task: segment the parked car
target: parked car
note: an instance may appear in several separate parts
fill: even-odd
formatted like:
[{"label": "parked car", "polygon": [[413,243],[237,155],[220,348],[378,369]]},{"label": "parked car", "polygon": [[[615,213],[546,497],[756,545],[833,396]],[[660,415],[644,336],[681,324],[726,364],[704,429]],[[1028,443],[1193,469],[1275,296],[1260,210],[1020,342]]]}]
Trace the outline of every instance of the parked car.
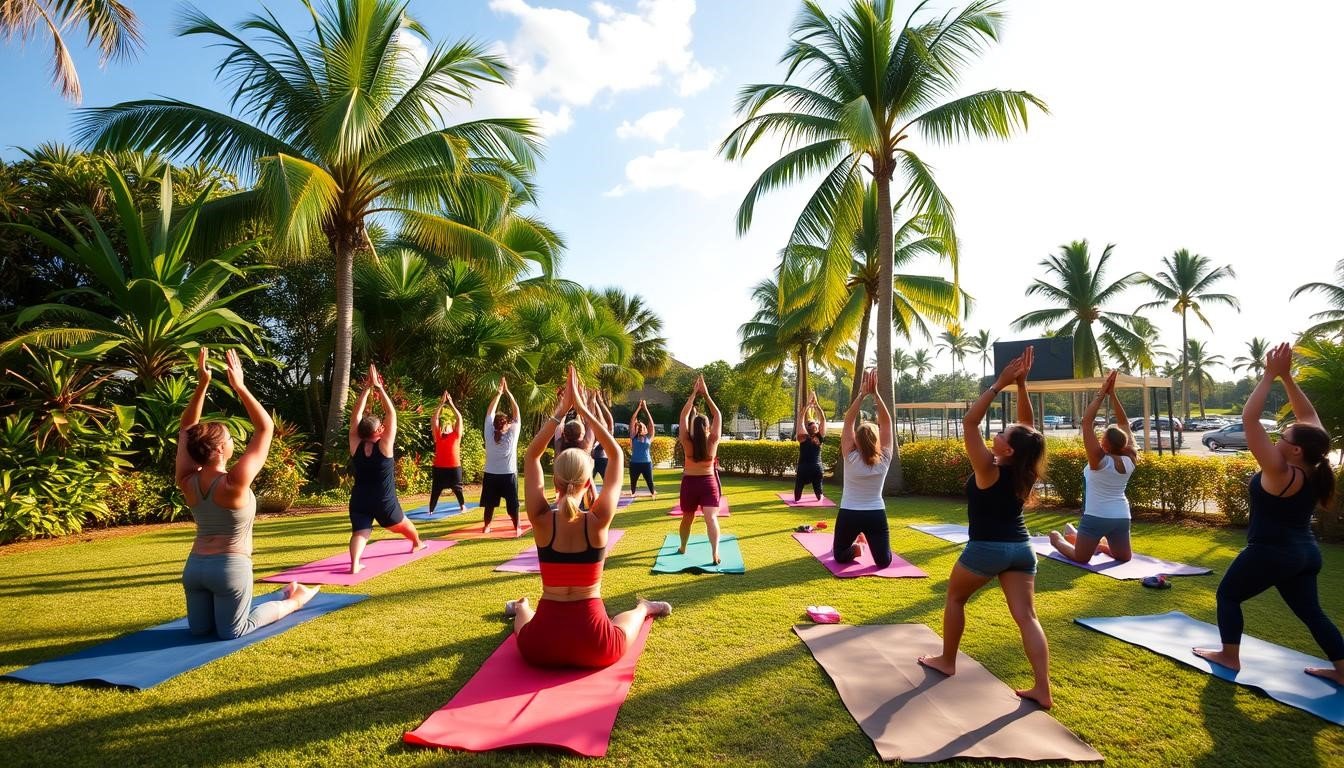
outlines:
[{"label": "parked car", "polygon": [[[1243,450],[1247,448],[1247,443],[1243,424],[1239,422],[1227,425],[1215,431],[1206,432],[1200,440],[1210,450],[1216,451],[1226,449]],[[1275,422],[1261,419],[1267,430],[1272,435],[1278,435],[1278,426]]]},{"label": "parked car", "polygon": [[1064,425],[1064,417],[1059,415],[1045,415],[1043,418],[1043,425],[1045,429],[1061,429]]},{"label": "parked car", "polygon": [[1191,431],[1202,431],[1219,429],[1229,424],[1229,422],[1221,417],[1217,416],[1206,416],[1204,417],[1194,417],[1184,421],[1185,428]]},{"label": "parked car", "polygon": [[[1165,417],[1156,417],[1151,420],[1149,429],[1159,435],[1157,446],[1165,449],[1169,447],[1170,431],[1174,427],[1176,448],[1183,448],[1183,422],[1179,419],[1169,419]],[[1130,430],[1140,448],[1145,448],[1144,439],[1144,417],[1130,419]]]},{"label": "parked car", "polygon": [[[1172,419],[1162,416],[1152,418],[1152,429],[1160,429],[1166,432],[1172,425],[1177,433],[1184,431],[1184,423],[1180,418]],[[1143,417],[1137,417],[1131,418],[1130,423],[1131,430],[1136,433],[1142,431],[1143,425]]]}]

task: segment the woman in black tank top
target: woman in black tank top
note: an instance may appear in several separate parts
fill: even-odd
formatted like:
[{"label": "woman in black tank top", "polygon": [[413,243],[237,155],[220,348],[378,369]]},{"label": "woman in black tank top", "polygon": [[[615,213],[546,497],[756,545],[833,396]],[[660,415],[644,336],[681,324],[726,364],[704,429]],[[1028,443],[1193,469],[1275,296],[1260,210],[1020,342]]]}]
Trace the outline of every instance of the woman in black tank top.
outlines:
[{"label": "woman in black tank top", "polygon": [[823,495],[823,477],[824,471],[821,455],[821,448],[825,435],[825,422],[824,413],[813,391],[809,396],[805,405],[797,410],[795,422],[795,437],[799,444],[799,457],[796,469],[794,495],[795,503],[800,500],[804,486],[810,483],[816,498],[819,502]]},{"label": "woman in black tank top", "polygon": [[[353,411],[348,439],[354,483],[351,491],[349,510],[352,532],[349,545],[352,575],[362,570],[361,557],[369,539],[375,522],[391,532],[401,535],[411,542],[412,552],[425,547],[412,521],[405,518],[396,495],[393,453],[397,427],[397,418],[395,408],[374,366],[370,364],[368,377]],[[371,391],[377,391],[387,423],[365,411]]]},{"label": "woman in black tank top", "polygon": [[[1034,610],[1034,578],[1037,558],[1032,550],[1023,516],[1024,504],[1042,471],[1044,459],[1044,437],[1033,427],[1034,419],[1026,384],[1034,352],[1029,345],[1020,357],[1010,363],[999,376],[994,386],[982,394],[964,417],[963,438],[975,474],[967,481],[969,540],[950,576],[943,618],[943,653],[919,658],[919,663],[948,675],[955,674],[958,649],[965,626],[965,604],[975,592],[997,577],[1034,672],[1033,687],[1015,691],[1019,697],[1034,700],[1047,709],[1051,707],[1048,642]],[[994,437],[992,451],[980,437],[980,425],[999,392],[1010,385],[1017,386],[1017,422]]]},{"label": "woman in black tank top", "polygon": [[[1232,670],[1240,670],[1240,645],[1244,627],[1241,604],[1273,586],[1288,606],[1306,626],[1333,666],[1307,668],[1304,672],[1344,685],[1344,636],[1320,607],[1317,582],[1323,559],[1309,527],[1314,511],[1327,506],[1334,492],[1334,475],[1328,459],[1331,443],[1312,404],[1291,376],[1292,354],[1289,344],[1281,344],[1269,352],[1263,377],[1245,404],[1242,417],[1247,443],[1261,469],[1250,482],[1250,523],[1247,546],[1230,565],[1217,590],[1217,617],[1222,648],[1193,648],[1194,654]],[[1275,377],[1282,380],[1296,420],[1275,444],[1259,420]]]}]

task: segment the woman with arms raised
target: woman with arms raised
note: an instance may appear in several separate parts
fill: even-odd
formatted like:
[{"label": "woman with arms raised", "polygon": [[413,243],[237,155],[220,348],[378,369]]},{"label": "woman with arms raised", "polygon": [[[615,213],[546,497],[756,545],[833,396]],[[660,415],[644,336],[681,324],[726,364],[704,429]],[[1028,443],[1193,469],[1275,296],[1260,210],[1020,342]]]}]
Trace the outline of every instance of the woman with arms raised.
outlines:
[{"label": "woman with arms raised", "polygon": [[[1309,399],[1292,378],[1292,349],[1285,342],[1269,352],[1262,379],[1246,401],[1242,418],[1248,445],[1260,468],[1250,482],[1250,522],[1247,546],[1230,565],[1217,590],[1217,616],[1222,649],[1194,649],[1195,654],[1230,669],[1240,670],[1239,652],[1243,628],[1242,603],[1274,586],[1288,607],[1306,626],[1333,666],[1326,668],[1307,668],[1304,672],[1344,685],[1344,637],[1320,606],[1317,580],[1322,567],[1322,555],[1309,527],[1315,510],[1327,507],[1335,492],[1335,477],[1328,458],[1330,439]],[[1275,444],[1259,421],[1274,378],[1282,379],[1295,419]]]},{"label": "woman with arms raised", "polygon": [[[1030,347],[1003,370],[993,387],[982,394],[964,417],[963,437],[974,473],[967,481],[969,540],[949,578],[943,621],[943,654],[920,657],[919,662],[946,675],[955,674],[957,653],[965,625],[965,605],[973,594],[997,577],[1012,616],[1019,629],[1036,680],[1032,688],[1015,691],[1019,697],[1035,700],[1044,708],[1052,707],[1048,670],[1049,658],[1048,642],[1034,610],[1034,578],[1037,563],[1024,520],[1023,508],[1044,468],[1045,444],[1042,434],[1036,429],[1026,383],[1034,349]],[[1017,422],[994,436],[991,450],[980,437],[980,424],[1000,390],[1015,383],[1017,391]]]},{"label": "woman with arms raised", "polygon": [[[518,649],[527,662],[542,667],[607,667],[619,660],[636,637],[646,617],[670,614],[670,604],[640,599],[635,607],[610,619],[601,598],[601,582],[609,530],[621,494],[622,455],[604,420],[589,411],[572,365],[567,384],[553,417],[540,429],[529,444],[524,460],[526,515],[536,534],[543,593],[535,611],[524,597],[506,603],[505,614],[513,616]],[[589,512],[580,511],[580,501],[592,478],[593,461],[590,452],[580,448],[566,448],[556,456],[552,477],[559,496],[553,511],[546,496],[546,481],[540,459],[571,406],[578,410],[610,457],[602,490]]]},{"label": "woman with arms raised", "polygon": [[[836,522],[833,554],[837,562],[853,562],[861,553],[860,539],[866,541],[871,548],[875,563],[881,568],[891,565],[892,555],[889,543],[889,530],[882,490],[893,454],[894,438],[890,413],[877,387],[876,372],[871,370],[864,373],[859,394],[846,412],[840,447],[845,465],[841,500]],[[874,398],[877,423],[861,422],[860,406],[869,394]]]},{"label": "woman with arms raised", "polygon": [[[680,507],[682,514],[679,532],[681,543],[679,552],[684,554],[688,545],[691,528],[698,510],[703,511],[713,561],[716,565],[721,562],[718,551],[720,532],[717,514],[721,503],[721,489],[716,468],[717,451],[722,425],[721,413],[708,392],[703,376],[698,376],[690,395],[680,414],[678,437],[684,456],[684,469],[680,492]],[[694,412],[697,395],[704,395],[710,416]]]},{"label": "woman with arms raised", "polygon": [[822,487],[824,470],[821,455],[821,449],[826,430],[824,414],[813,391],[795,417],[795,437],[799,445],[799,458],[796,468],[794,494],[794,501],[799,502],[805,485],[810,483],[816,499],[821,500],[823,494]]},{"label": "woman with arms raised", "polygon": [[[394,405],[374,365],[370,364],[368,377],[354,408],[348,438],[354,484],[351,490],[349,509],[352,533],[349,545],[352,574],[363,570],[361,558],[376,522],[390,532],[401,535],[411,542],[412,552],[425,547],[413,522],[405,517],[396,494],[394,448],[397,429],[397,417]],[[384,413],[385,422],[366,410],[370,393],[376,391]]]},{"label": "woman with arms raised", "polygon": [[[465,510],[463,480],[460,459],[460,445],[463,432],[463,419],[450,394],[445,389],[433,420],[433,434],[435,449],[432,471],[432,485],[428,511],[433,514],[442,492],[447,489],[451,489],[455,496],[460,510]],[[445,407],[451,408],[454,417],[451,425],[443,419]]]},{"label": "woman with arms raised", "polygon": [[[653,479],[653,465],[651,457],[651,444],[655,428],[655,424],[645,401],[641,400],[632,415],[629,427],[631,444],[631,453],[630,472],[632,497],[636,492],[638,481],[643,476],[651,496],[656,499],[656,492]],[[642,410],[646,421],[639,419]]]},{"label": "woman with arms raised", "polygon": [[182,418],[175,463],[175,481],[188,503],[198,531],[182,574],[189,630],[194,635],[214,635],[230,641],[279,620],[305,605],[318,591],[317,587],[305,587],[293,581],[285,587],[283,599],[263,602],[253,608],[252,533],[257,500],[250,486],[266,460],[275,429],[271,417],[245,386],[241,363],[233,349],[226,352],[226,371],[229,383],[243,404],[254,430],[245,450],[231,468],[227,467],[235,446],[226,428],[220,423],[202,423],[200,419],[211,376],[204,347],[198,355],[198,384]]},{"label": "woman with arms raised", "polygon": [[[483,512],[483,531],[489,534],[495,509],[502,500],[517,533],[520,529],[517,483],[517,449],[520,425],[520,413],[518,405],[508,388],[506,379],[501,377],[498,389],[487,410],[483,440],[485,447],[485,464],[480,502]],[[501,398],[507,395],[511,406],[511,414],[498,410]]]}]

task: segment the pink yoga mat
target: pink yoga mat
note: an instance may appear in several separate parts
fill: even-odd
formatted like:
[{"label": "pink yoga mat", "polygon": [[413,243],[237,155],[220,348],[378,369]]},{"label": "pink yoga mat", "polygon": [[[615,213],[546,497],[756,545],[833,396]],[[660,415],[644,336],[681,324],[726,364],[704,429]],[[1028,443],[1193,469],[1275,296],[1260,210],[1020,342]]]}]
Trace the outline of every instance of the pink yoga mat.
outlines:
[{"label": "pink yoga mat", "polygon": [[[730,512],[729,501],[727,497],[723,496],[720,500],[721,502],[718,513],[718,517],[724,517],[731,516]],[[669,516],[681,516],[684,514],[679,504],[668,511]],[[703,511],[697,510],[695,514],[698,517],[703,517]]]},{"label": "pink yoga mat", "polygon": [[[528,548],[509,561],[497,567],[494,571],[525,573],[539,573],[540,569],[537,554],[537,549],[535,545]],[[607,553],[609,554],[624,534],[624,530],[612,529],[608,531],[607,544]]]},{"label": "pink yoga mat", "polygon": [[862,555],[851,563],[840,563],[835,560],[833,554],[834,535],[830,533],[793,533],[793,537],[834,575],[841,578],[848,578],[862,576],[873,576],[889,578],[919,578],[928,576],[924,571],[893,554],[892,562],[885,568],[879,568],[873,559],[870,547],[864,546]]},{"label": "pink yoga mat", "polygon": [[824,496],[818,501],[813,494],[805,491],[799,501],[794,502],[792,492],[780,492],[777,494],[780,500],[785,502],[787,506],[794,507],[834,507],[837,505],[828,498]]},{"label": "pink yoga mat", "polygon": [[636,640],[618,663],[601,670],[536,668],[527,664],[518,653],[515,635],[510,635],[457,694],[443,707],[429,716],[418,728],[403,735],[406,742],[423,746],[447,747],[478,752],[511,747],[542,746],[559,747],[587,757],[605,757],[615,719],[633,681],[635,668],[653,622],[647,619]]},{"label": "pink yoga mat", "polygon": [[357,574],[349,574],[350,560],[348,550],[324,559],[291,569],[262,579],[266,582],[282,582],[297,581],[303,584],[317,584],[347,586],[354,585],[408,563],[431,555],[453,546],[457,542],[438,539],[423,541],[427,546],[417,552],[410,552],[410,543],[403,538],[374,540],[368,544],[361,559],[364,568]]},{"label": "pink yoga mat", "polygon": [[526,535],[532,531],[531,525],[525,520],[520,521],[520,529],[516,533],[511,521],[506,518],[503,522],[496,520],[490,533],[483,533],[483,524],[478,525],[448,533],[447,538],[457,540],[490,539],[516,539]]}]

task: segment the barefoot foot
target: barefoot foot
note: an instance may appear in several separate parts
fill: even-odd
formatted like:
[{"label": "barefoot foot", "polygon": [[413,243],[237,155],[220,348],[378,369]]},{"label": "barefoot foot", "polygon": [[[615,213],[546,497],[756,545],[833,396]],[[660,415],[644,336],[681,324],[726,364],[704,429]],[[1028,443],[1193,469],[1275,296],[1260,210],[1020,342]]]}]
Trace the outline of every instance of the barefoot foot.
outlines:
[{"label": "barefoot foot", "polygon": [[1344,686],[1344,672],[1334,668],[1310,667],[1304,670],[1306,674],[1333,682],[1337,685]]},{"label": "barefoot foot", "polygon": [[422,540],[412,545],[411,553],[421,551],[427,547],[427,542]]},{"label": "barefoot foot", "polygon": [[924,656],[918,657],[917,661],[922,665],[946,675],[951,676],[955,674],[955,661],[946,661],[941,654],[937,656]]},{"label": "barefoot foot", "polygon": [[1043,709],[1051,709],[1053,704],[1052,698],[1048,689],[1041,689],[1037,686],[1030,689],[1020,690],[1015,690],[1014,693],[1020,698],[1034,701],[1040,705]]},{"label": "barefoot foot", "polygon": [[526,607],[528,603],[527,597],[521,597],[515,600],[511,600],[506,602],[504,610],[504,614],[506,618],[511,618],[515,617],[520,606]]},{"label": "barefoot foot", "polygon": [[638,600],[638,604],[644,606],[649,616],[654,617],[663,617],[669,615],[672,611],[672,606],[669,602],[661,601],[651,601],[641,597]]},{"label": "barefoot foot", "polygon": [[851,560],[855,560],[862,556],[863,550],[861,544],[855,543],[850,548],[850,556]]},{"label": "barefoot foot", "polygon": [[1066,523],[1064,530],[1064,535],[1067,537],[1075,537],[1077,534],[1077,528],[1071,523]]},{"label": "barefoot foot", "polygon": [[364,565],[359,563],[355,563],[351,565],[350,572],[352,574],[356,574],[360,572],[364,569]]},{"label": "barefoot foot", "polygon": [[299,590],[300,586],[297,581],[290,581],[283,589],[283,599],[292,599]]},{"label": "barefoot foot", "polygon": [[297,601],[300,607],[307,604],[320,590],[320,585],[308,586],[296,584],[296,588],[291,598]]},{"label": "barefoot foot", "polygon": [[1226,651],[1219,649],[1192,648],[1192,652],[1196,655],[1220,666],[1236,671],[1240,670],[1239,656],[1227,653]]}]

